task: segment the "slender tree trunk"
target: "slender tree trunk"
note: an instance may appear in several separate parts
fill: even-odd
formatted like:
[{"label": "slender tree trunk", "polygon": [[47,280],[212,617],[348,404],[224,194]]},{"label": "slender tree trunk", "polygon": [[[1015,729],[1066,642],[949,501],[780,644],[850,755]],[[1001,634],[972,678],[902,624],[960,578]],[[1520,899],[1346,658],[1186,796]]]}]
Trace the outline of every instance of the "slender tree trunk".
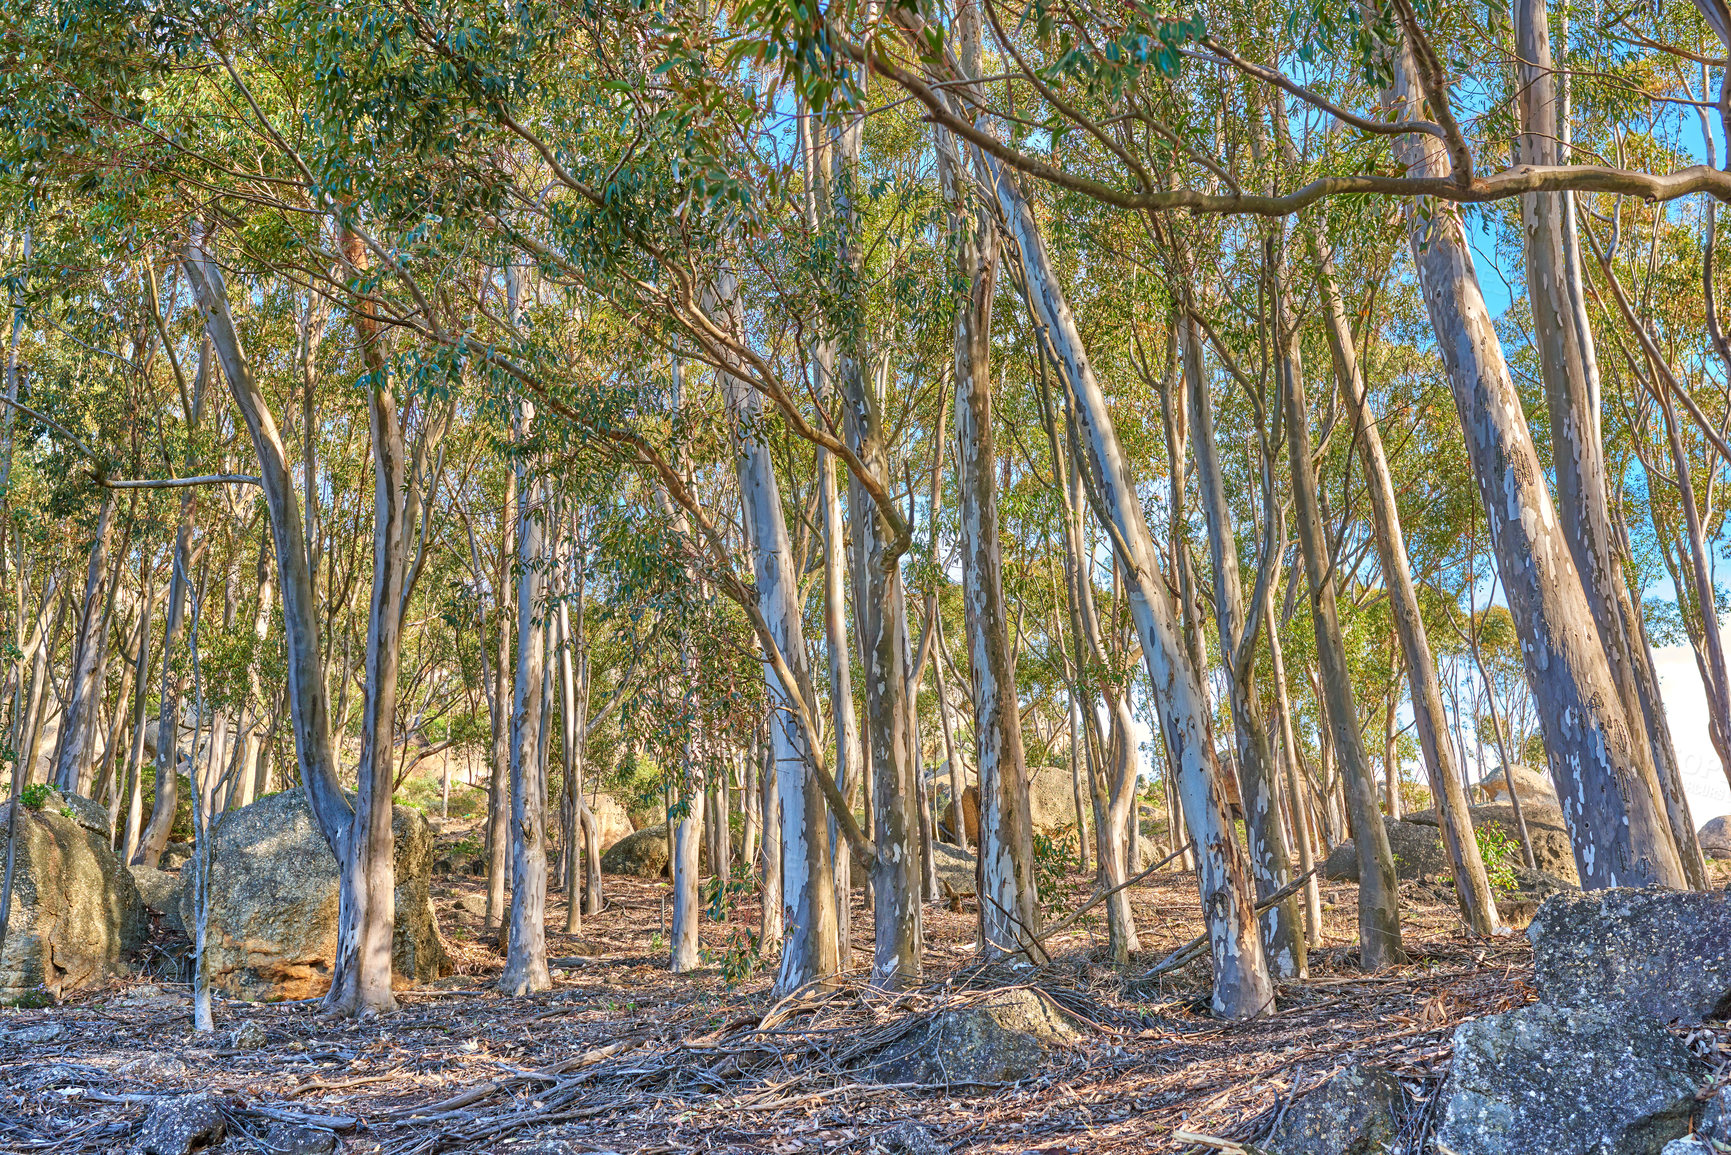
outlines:
[{"label": "slender tree trunk", "polygon": [[1293,725],[1282,643],[1279,635],[1280,623],[1275,614],[1273,587],[1271,582],[1266,592],[1267,603],[1264,609],[1269,634],[1271,670],[1275,688],[1275,699],[1280,725],[1282,757],[1293,830],[1298,848],[1298,869],[1306,879],[1304,887],[1306,942],[1309,948],[1322,946],[1322,909],[1314,850],[1316,841],[1309,790]]},{"label": "slender tree trunk", "polygon": [[[962,186],[961,162],[950,141],[940,140],[939,160],[962,277],[969,282],[968,294],[957,301],[954,323],[955,411],[959,501],[962,531],[963,593],[972,691],[979,798],[979,858],[981,935],[990,958],[1024,951],[1036,964],[1046,957],[1038,939],[1040,909],[1035,881],[1028,775],[1020,721],[1015,662],[1003,589],[1003,570],[997,497],[990,352],[993,300],[999,256],[997,234],[989,206],[974,203]],[[979,17],[972,0],[965,0],[958,19],[968,75],[978,75]],[[934,597],[930,611],[934,618],[939,610]],[[951,781],[960,780],[952,761]]]},{"label": "slender tree trunk", "polygon": [[[509,940],[506,964],[498,985],[505,994],[520,996],[551,987],[547,965],[544,922],[547,886],[545,765],[542,757],[546,630],[543,622],[548,508],[545,482],[530,473],[530,464],[520,458],[517,464],[519,502],[518,519],[517,648],[510,732],[511,846],[513,860]],[[535,410],[527,401],[520,401],[517,435],[519,442],[528,441]]]},{"label": "slender tree trunk", "polygon": [[490,690],[491,747],[487,821],[487,902],[483,925],[487,932],[496,932],[504,926],[507,915],[507,875],[510,869],[510,826],[513,807],[510,782],[511,738],[511,680],[509,676],[512,633],[503,590],[510,559],[517,551],[515,536],[518,524],[520,497],[515,469],[508,475],[506,492],[500,515],[501,529],[499,579],[495,586],[496,646]]},{"label": "slender tree trunk", "polygon": [[[1253,652],[1246,643],[1246,620],[1236,541],[1216,440],[1212,406],[1197,327],[1185,316],[1178,319],[1193,434],[1191,445],[1207,527],[1214,580],[1215,614],[1235,736],[1240,788],[1252,874],[1261,901],[1284,888],[1291,880],[1290,852],[1282,822],[1278,777],[1254,677]],[[1307,973],[1306,949],[1296,894],[1270,908],[1263,918],[1264,940],[1271,966],[1281,978],[1297,978]]]},{"label": "slender tree trunk", "polygon": [[1405,662],[1414,720],[1460,908],[1468,927],[1479,935],[1495,935],[1501,926],[1468,809],[1461,771],[1445,731],[1446,720],[1437,670],[1416,595],[1394,489],[1376,417],[1371,408],[1358,361],[1356,345],[1334,277],[1332,254],[1313,245],[1312,254],[1338,385],[1355,415],[1357,444],[1369,498],[1371,522],[1392,613]]},{"label": "slender tree trunk", "polygon": [[1366,971],[1377,971],[1404,961],[1400,930],[1396,871],[1368,760],[1363,749],[1350,673],[1340,631],[1327,534],[1320,514],[1310,435],[1309,417],[1298,347],[1298,336],[1285,295],[1277,242],[1269,242],[1269,265],[1273,281],[1278,370],[1286,412],[1290,469],[1300,544],[1307,574],[1322,689],[1321,699],[1340,764],[1353,824],[1360,872],[1359,897],[1360,965]]},{"label": "slender tree trunk", "polygon": [[80,602],[67,709],[60,728],[52,781],[63,793],[78,794],[83,784],[91,713],[97,709],[96,691],[99,660],[105,616],[102,611],[107,566],[106,553],[113,520],[114,490],[104,490],[95,537],[90,551],[85,590]]},{"label": "slender tree trunk", "polygon": [[[944,740],[950,787],[949,819],[955,844],[966,853],[970,848],[965,822],[963,796],[965,792],[965,775],[958,743],[955,738],[943,671],[946,661],[940,660],[933,663],[935,685],[938,702],[942,735]],[[941,617],[934,620],[935,635],[934,642],[941,660],[946,654],[946,642],[943,636]]]},{"label": "slender tree trunk", "polygon": [[780,951],[782,946],[784,913],[782,898],[782,876],[783,862],[777,767],[773,748],[766,734],[760,738],[760,749],[755,770],[762,818],[761,867],[761,904],[759,944],[764,956]]},{"label": "slender tree trunk", "polygon": [[[825,805],[813,772],[814,757],[798,719],[796,695],[807,703],[817,701],[809,667],[798,593],[799,574],[795,564],[769,445],[764,434],[761,396],[744,381],[723,372],[722,382],[733,423],[738,482],[747,534],[751,542],[759,608],[783,660],[798,684],[787,687],[766,660],[764,674],[772,711],[769,729],[781,819],[783,934],[780,968],[773,992],[780,998],[812,982],[829,980],[839,971],[838,912]],[[719,309],[734,332],[743,331],[730,275],[721,285]]]},{"label": "slender tree trunk", "polygon": [[[1491,319],[1482,297],[1460,215],[1453,205],[1437,202],[1409,212],[1409,230],[1419,279],[1453,391],[1522,650],[1554,780],[1570,834],[1582,885],[1588,888],[1658,884],[1683,888],[1688,880],[1675,846],[1646,742],[1636,740],[1591,609],[1567,543]],[[1422,141],[1401,137],[1394,141],[1395,156],[1412,176],[1446,176],[1446,163]],[[1420,104],[1408,51],[1397,55],[1388,105],[1399,115]]]},{"label": "slender tree trunk", "polygon": [[[196,513],[195,489],[183,490],[180,521],[175,542],[166,608],[162,661],[163,673],[158,720],[157,752],[154,762],[155,793],[151,817],[135,847],[132,864],[156,868],[169,839],[178,803],[178,762],[180,699],[185,676],[174,667],[175,652],[183,626]],[[201,366],[200,380],[206,376]]]},{"label": "slender tree trunk", "polygon": [[1189,661],[1159,584],[1153,542],[1111,416],[1031,209],[1015,177],[994,161],[988,164],[1002,212],[1019,251],[1031,306],[1063,372],[1078,430],[1088,444],[1105,522],[1126,575],[1126,589],[1163,725],[1181,768],[1180,789],[1188,824],[1195,836],[1200,864],[1198,876],[1214,968],[1213,1009],[1224,1018],[1251,1018],[1270,1011],[1274,993],[1258,930],[1247,867],[1231,831],[1208,737],[1206,700],[1198,672]]},{"label": "slender tree trunk", "polygon": [[141,615],[138,650],[136,654],[131,711],[131,738],[124,772],[127,815],[122,837],[120,858],[123,863],[133,863],[142,827],[142,769],[148,699],[149,661],[151,634],[151,618],[154,608],[156,557],[146,557],[141,576]]}]

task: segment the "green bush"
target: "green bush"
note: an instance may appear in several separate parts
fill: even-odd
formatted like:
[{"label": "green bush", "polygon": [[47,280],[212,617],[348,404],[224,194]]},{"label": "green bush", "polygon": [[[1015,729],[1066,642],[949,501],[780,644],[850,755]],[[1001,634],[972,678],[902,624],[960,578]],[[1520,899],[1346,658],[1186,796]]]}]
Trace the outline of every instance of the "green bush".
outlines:
[{"label": "green bush", "polygon": [[34,811],[39,811],[43,808],[52,789],[49,785],[42,783],[30,783],[23,787],[20,794],[20,799],[26,809]]},{"label": "green bush", "polygon": [[1519,881],[1514,872],[1515,865],[1521,861],[1520,845],[1517,839],[1510,836],[1498,825],[1486,823],[1478,826],[1475,833],[1490,885],[1496,890],[1506,893],[1513,893],[1519,889]]}]

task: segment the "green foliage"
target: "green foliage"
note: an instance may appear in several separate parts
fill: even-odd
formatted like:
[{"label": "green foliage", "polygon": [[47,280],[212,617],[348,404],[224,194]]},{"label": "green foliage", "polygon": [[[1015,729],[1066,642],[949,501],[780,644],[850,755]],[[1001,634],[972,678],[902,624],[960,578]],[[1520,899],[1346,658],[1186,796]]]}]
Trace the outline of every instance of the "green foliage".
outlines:
[{"label": "green foliage", "polygon": [[1068,824],[1049,833],[1036,831],[1033,837],[1035,881],[1038,893],[1042,895],[1056,894],[1066,877],[1079,868],[1073,824]]},{"label": "green foliage", "polygon": [[1507,834],[1499,825],[1483,823],[1476,826],[1475,833],[1490,885],[1496,890],[1506,893],[1512,893],[1519,889],[1519,881],[1513,870],[1523,860],[1518,840]]},{"label": "green foliage", "polygon": [[20,800],[26,809],[37,811],[42,810],[53,788],[46,783],[29,783],[23,787],[20,793]]},{"label": "green foliage", "polygon": [[759,936],[749,928],[736,926],[730,933],[719,961],[720,972],[727,989],[733,990],[750,978],[759,970],[763,962]]}]

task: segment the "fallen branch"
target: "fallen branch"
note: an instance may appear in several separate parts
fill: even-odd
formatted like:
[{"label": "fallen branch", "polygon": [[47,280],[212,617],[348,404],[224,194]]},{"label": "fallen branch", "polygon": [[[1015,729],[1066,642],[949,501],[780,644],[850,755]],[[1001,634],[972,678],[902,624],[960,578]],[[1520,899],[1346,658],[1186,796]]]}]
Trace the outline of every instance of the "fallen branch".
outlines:
[{"label": "fallen branch", "polygon": [[[1138,978],[1144,980],[1153,978],[1186,965],[1200,955],[1207,948],[1208,938],[1204,933],[1180,947]],[[1260,915],[1294,893],[1322,868],[1319,864],[1255,905],[1253,914]]]}]

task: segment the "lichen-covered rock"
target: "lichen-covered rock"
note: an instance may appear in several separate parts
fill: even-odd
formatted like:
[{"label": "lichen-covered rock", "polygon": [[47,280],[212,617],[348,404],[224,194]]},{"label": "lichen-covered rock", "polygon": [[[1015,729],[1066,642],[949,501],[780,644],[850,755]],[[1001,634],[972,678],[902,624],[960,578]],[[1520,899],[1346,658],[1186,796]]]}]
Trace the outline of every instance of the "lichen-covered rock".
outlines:
[{"label": "lichen-covered rock", "polygon": [[[265,1147],[274,1155],[331,1155],[336,1149],[336,1139],[332,1132],[300,1124],[285,1122],[273,1122],[266,1131],[263,1141]],[[522,1148],[511,1149],[520,1152]]]},{"label": "lichen-covered rock", "polygon": [[5,853],[9,807],[18,805],[15,822],[14,887],[0,967],[0,998],[15,998],[37,987],[56,997],[68,991],[99,984],[123,970],[122,955],[142,944],[148,928],[137,886],[111,850],[107,837],[106,811],[89,800],[52,792],[39,812],[13,803],[0,804],[0,860]]},{"label": "lichen-covered rock", "polygon": [[1291,1105],[1265,1146],[1270,1155],[1383,1155],[1399,1137],[1406,1098],[1398,1078],[1383,1068],[1360,1064],[1340,1072],[1320,1088]]},{"label": "lichen-covered rock", "polygon": [[216,1097],[207,1093],[161,1098],[153,1104],[141,1130],[135,1152],[139,1155],[187,1155],[195,1149],[209,1147],[221,1142],[227,1128]]},{"label": "lichen-covered rock", "polygon": [[1454,1033],[1454,1058],[1445,1088],[1440,1144],[1462,1155],[1651,1155],[1667,1142],[1688,1134],[1696,1090],[1707,1074],[1703,1064],[1663,1024],[1635,1015],[1539,1005],[1463,1023]]},{"label": "lichen-covered rock", "polygon": [[[1558,805],[1554,784],[1547,771],[1518,765],[1510,765],[1506,776],[1513,780],[1517,798],[1524,805],[1546,805],[1554,807]],[[1489,802],[1501,801],[1506,803],[1508,799],[1508,784],[1503,770],[1499,767],[1474,788]]]},{"label": "lichen-covered rock", "polygon": [[1534,982],[1542,1000],[1554,1006],[1631,1008],[1662,1023],[1678,1020],[1688,1023],[1731,1015],[1731,892],[1697,893],[1654,888],[1621,888],[1581,894],[1559,894],[1543,903],[1527,934],[1534,945]]},{"label": "lichen-covered rock", "polygon": [[1698,832],[1698,838],[1705,857],[1718,859],[1731,859],[1731,816],[1720,816],[1710,820],[1703,825]]},{"label": "lichen-covered rock", "polygon": [[862,1074],[878,1083],[953,1084],[999,1084],[1027,1078],[1043,1066],[1051,1050],[1072,1044],[1082,1037],[1078,1025],[1045,994],[1028,988],[1011,988],[997,991],[966,1005],[934,1014],[866,1064]]},{"label": "lichen-covered rock", "polygon": [[[612,845],[602,855],[602,873],[649,879],[659,879],[667,876],[669,870],[667,829],[664,825],[643,828],[628,835]],[[700,871],[708,869],[708,855],[700,840]]]},{"label": "lichen-covered rock", "polygon": [[1717,1142],[1731,1149],[1731,1085],[1721,1087],[1710,1097],[1700,1113],[1697,1130],[1703,1138]]},{"label": "lichen-covered rock", "polygon": [[178,874],[142,866],[128,866],[128,871],[131,875],[146,909],[155,914],[167,914],[172,912],[178,920],[178,903],[181,880]]},{"label": "lichen-covered rock", "polygon": [[602,853],[633,833],[635,828],[625,807],[613,796],[605,792],[596,792],[590,799],[590,808],[596,819],[600,846]]},{"label": "lichen-covered rock", "polygon": [[[212,986],[231,996],[268,1001],[317,997],[328,991],[337,944],[339,866],[313,817],[302,790],[296,788],[225,813],[216,825],[212,850],[208,960]],[[433,839],[424,818],[412,808],[393,807],[395,933],[393,937],[393,982],[403,986],[449,974],[450,963],[438,931],[429,892]],[[189,934],[194,927],[193,868],[183,869],[178,910]]]},{"label": "lichen-covered rock", "polygon": [[[1522,812],[1533,847],[1536,869],[1578,886],[1579,876],[1567,830],[1561,811],[1554,804],[1522,801]],[[1514,864],[1524,865],[1519,847],[1519,829],[1512,806],[1505,802],[1470,807],[1468,813],[1475,830],[1491,828],[1502,834],[1513,848]],[[1436,827],[1439,821],[1433,809],[1407,815],[1406,821]]]},{"label": "lichen-covered rock", "polygon": [[1698,1138],[1692,1137],[1672,1140],[1665,1145],[1660,1155],[1716,1155],[1712,1148]]},{"label": "lichen-covered rock", "polygon": [[933,1128],[905,1120],[873,1136],[868,1141],[867,1151],[872,1155],[948,1155],[950,1148],[939,1140]]},{"label": "lichen-covered rock", "polygon": [[[1450,876],[1450,866],[1436,827],[1383,817],[1395,863],[1397,876],[1402,881]],[[1359,866],[1354,840],[1345,840],[1337,846],[1325,862],[1323,876],[1330,881],[1358,882]]]}]

